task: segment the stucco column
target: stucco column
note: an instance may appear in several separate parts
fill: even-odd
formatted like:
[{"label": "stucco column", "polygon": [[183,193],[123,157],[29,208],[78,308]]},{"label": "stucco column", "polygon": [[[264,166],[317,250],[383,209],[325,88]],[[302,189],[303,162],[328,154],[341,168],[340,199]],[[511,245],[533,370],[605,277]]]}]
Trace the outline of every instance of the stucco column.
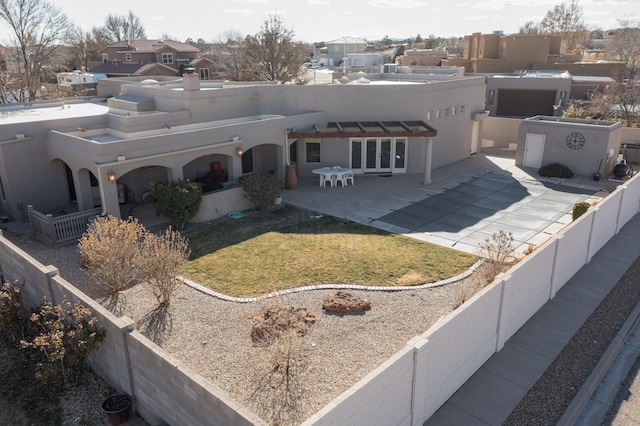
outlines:
[{"label": "stucco column", "polygon": [[183,170],[182,166],[177,166],[179,167],[168,168],[167,171],[167,177],[169,181],[174,181],[183,180],[184,176],[183,174]]},{"label": "stucco column", "polygon": [[89,171],[86,169],[82,169],[76,172],[72,169],[72,177],[75,189],[75,193],[79,211],[88,210],[94,208],[94,204],[93,199]]},{"label": "stucco column", "polygon": [[432,169],[432,154],[433,138],[425,138],[425,167],[423,183],[425,186],[432,183],[431,177]]},{"label": "stucco column", "polygon": [[110,182],[107,177],[107,171],[102,170],[99,178],[100,194],[102,202],[103,212],[114,217],[121,218],[117,187],[117,182]]}]

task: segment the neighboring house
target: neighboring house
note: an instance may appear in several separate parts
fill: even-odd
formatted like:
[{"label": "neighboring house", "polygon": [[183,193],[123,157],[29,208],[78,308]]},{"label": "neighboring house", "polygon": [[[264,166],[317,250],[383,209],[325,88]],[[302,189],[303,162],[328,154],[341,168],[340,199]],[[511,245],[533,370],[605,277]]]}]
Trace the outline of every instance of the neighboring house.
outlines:
[{"label": "neighboring house", "polygon": [[396,64],[400,66],[440,66],[443,59],[446,59],[448,55],[446,50],[438,49],[407,49],[402,56],[396,57]]},{"label": "neighboring house", "polygon": [[208,80],[212,74],[213,63],[210,59],[199,57],[199,49],[191,45],[169,40],[131,40],[124,42],[116,42],[98,50],[102,58],[102,64],[92,67],[91,72],[96,73],[103,73],[110,77],[137,76],[179,76],[186,67],[194,68],[202,80]]},{"label": "neighboring house", "polygon": [[345,37],[331,41],[326,42],[326,55],[332,62],[334,66],[340,65],[347,56],[349,54],[360,54],[365,53],[368,44],[366,40],[360,38],[348,37]]},{"label": "neighboring house", "polygon": [[574,75],[593,76],[607,76],[615,79],[619,79],[624,69],[624,62],[583,62],[584,58],[580,55],[561,53],[562,36],[520,34],[516,35],[488,34],[475,33],[464,38],[464,52],[461,58],[454,58],[450,57],[442,60],[442,66],[464,66],[467,73],[508,73],[521,72],[525,70],[565,70]]},{"label": "neighboring house", "polygon": [[206,179],[214,164],[226,170],[226,179],[207,189],[196,222],[210,220],[248,207],[237,179],[249,173],[276,173],[284,178],[288,163],[295,165],[299,176],[311,177],[313,168],[337,165],[352,168],[357,174],[421,174],[425,183],[430,182],[432,169],[463,159],[479,150],[484,112],[485,81],[482,77],[381,74],[341,78],[338,84],[307,86],[228,82],[201,82],[196,74],[185,74],[182,80],[103,79],[98,83],[98,92],[111,97],[90,102],[81,100],[0,107],[0,211],[13,218],[23,218],[28,204],[40,211],[50,213],[70,204],[77,204],[78,211],[93,209],[98,203],[92,195],[98,194],[104,213],[120,216],[120,204],[125,187],[124,201],[143,202],[150,182],[159,180]]},{"label": "neighboring house", "polygon": [[487,85],[486,108],[493,117],[519,117],[524,118],[538,115],[549,116],[562,116],[563,112],[569,104],[569,99],[586,99],[588,93],[592,92],[600,85],[616,82],[611,78],[605,77],[573,76],[567,71],[545,70],[547,71],[528,71],[517,74],[492,74],[486,76]]}]

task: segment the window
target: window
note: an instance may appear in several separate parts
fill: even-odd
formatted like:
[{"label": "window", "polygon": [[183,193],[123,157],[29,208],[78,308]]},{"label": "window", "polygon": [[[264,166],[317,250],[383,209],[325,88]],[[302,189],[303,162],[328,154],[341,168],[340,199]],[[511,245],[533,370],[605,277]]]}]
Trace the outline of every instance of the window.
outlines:
[{"label": "window", "polygon": [[463,104],[462,106],[460,106],[459,111],[462,115],[465,111],[465,107]]},{"label": "window", "polygon": [[441,111],[442,110],[439,109],[435,110],[435,118],[438,119],[439,119],[441,115]]},{"label": "window", "polygon": [[457,113],[457,108],[458,107],[454,106],[452,108],[452,115],[456,115]]},{"label": "window", "polygon": [[444,111],[444,115],[445,117],[449,115],[449,108],[446,108]]},{"label": "window", "polygon": [[163,53],[162,56],[162,63],[165,64],[173,64],[173,54],[171,53]]},{"label": "window", "polygon": [[426,116],[426,120],[428,120],[426,121],[431,120],[431,111],[427,111]]},{"label": "window", "polygon": [[132,59],[131,54],[127,53],[126,55],[125,53],[125,61],[130,62]]},{"label": "window", "polygon": [[495,90],[489,90],[488,98],[487,103],[489,105],[493,105],[495,100]]},{"label": "window", "polygon": [[199,71],[200,76],[200,80],[209,80],[209,69],[207,68],[200,68]]},{"label": "window", "polygon": [[306,145],[306,163],[320,163],[321,159],[320,154],[320,143],[314,142],[308,142],[304,145]]},{"label": "window", "polygon": [[109,58],[108,60],[108,54],[106,53],[102,53],[102,62],[104,63],[108,62]]}]

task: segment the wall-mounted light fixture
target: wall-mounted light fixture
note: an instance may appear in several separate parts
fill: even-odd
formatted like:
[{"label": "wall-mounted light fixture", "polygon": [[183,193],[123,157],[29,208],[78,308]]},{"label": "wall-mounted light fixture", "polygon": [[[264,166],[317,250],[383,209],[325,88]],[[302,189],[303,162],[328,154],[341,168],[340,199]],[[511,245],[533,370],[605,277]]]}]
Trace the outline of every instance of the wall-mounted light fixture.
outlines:
[{"label": "wall-mounted light fixture", "polygon": [[239,148],[236,148],[236,152],[237,156],[240,156],[240,158],[243,154],[243,149],[241,147],[237,147]]},{"label": "wall-mounted light fixture", "polygon": [[115,172],[111,171],[107,173],[107,177],[109,182],[113,182],[112,183],[116,181],[116,176]]}]

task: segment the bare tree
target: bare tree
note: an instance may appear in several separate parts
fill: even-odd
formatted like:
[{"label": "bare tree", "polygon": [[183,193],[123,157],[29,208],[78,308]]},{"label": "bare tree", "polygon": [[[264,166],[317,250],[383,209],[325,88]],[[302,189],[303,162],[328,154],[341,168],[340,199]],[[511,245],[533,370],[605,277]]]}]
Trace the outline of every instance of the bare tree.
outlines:
[{"label": "bare tree", "polygon": [[180,232],[172,230],[170,226],[162,235],[147,234],[142,242],[140,256],[135,257],[140,281],[146,282],[150,287],[161,308],[167,308],[175,292],[182,283],[176,277],[182,273],[188,260],[190,253],[187,240],[180,236]]},{"label": "bare tree", "polygon": [[286,83],[291,81],[300,83],[306,75],[302,65],[306,55],[305,45],[296,41],[294,32],[284,27],[284,24],[280,17],[272,15],[264,22],[260,32],[253,36],[249,36],[244,40],[242,60],[241,80],[265,80]]},{"label": "bare tree", "polygon": [[125,221],[112,216],[97,218],[95,222],[90,225],[79,241],[78,248],[81,255],[81,262],[91,273],[98,283],[106,288],[109,294],[114,295],[121,291],[128,285],[134,282],[138,275],[136,260],[139,256],[141,242],[148,232],[135,218]]},{"label": "bare tree", "polygon": [[67,37],[69,29],[68,19],[61,11],[52,4],[42,0],[0,0],[0,20],[7,24],[12,32],[10,41],[12,57],[16,69],[6,71],[14,73],[12,77],[4,78],[2,85],[11,85],[11,97],[18,102],[32,101],[38,98],[39,90],[48,73],[53,71],[45,69],[49,59],[55,56],[56,51],[62,46]]},{"label": "bare tree", "polygon": [[130,10],[127,15],[117,15],[109,14],[106,19],[103,27],[94,27],[92,30],[96,39],[102,43],[107,44],[135,39],[146,39],[146,32],[139,18]]},{"label": "bare tree", "polygon": [[71,49],[71,55],[67,60],[67,64],[70,69],[76,69],[86,71],[89,67],[90,61],[95,61],[100,60],[100,55],[98,54],[99,46],[92,32],[83,30],[80,26],[73,27],[73,29],[69,37],[69,45]]},{"label": "bare tree", "polygon": [[600,85],[591,96],[589,101],[585,102],[574,102],[565,112],[564,116],[572,118],[582,118],[602,120],[617,121],[621,122],[626,127],[640,127],[640,116],[637,114],[640,109],[640,87],[633,82]]},{"label": "bare tree", "polygon": [[619,20],[620,28],[614,31],[612,37],[606,47],[607,55],[612,59],[626,63],[625,77],[630,80],[633,80],[638,72],[640,57],[640,21],[623,20]]},{"label": "bare tree", "polygon": [[586,30],[583,19],[583,12],[578,0],[571,0],[567,2],[565,1],[548,10],[539,26],[542,33],[562,36],[566,44],[566,48],[569,52],[575,49],[585,49],[590,32]]},{"label": "bare tree", "polygon": [[244,36],[239,31],[230,29],[222,32],[214,42],[209,53],[203,55],[214,61],[216,72],[223,74],[223,78],[234,81],[239,81],[241,77],[240,74],[242,60]]},{"label": "bare tree", "polygon": [[542,30],[540,27],[540,24],[533,21],[527,21],[524,25],[520,27],[518,33],[521,34],[540,34]]}]

